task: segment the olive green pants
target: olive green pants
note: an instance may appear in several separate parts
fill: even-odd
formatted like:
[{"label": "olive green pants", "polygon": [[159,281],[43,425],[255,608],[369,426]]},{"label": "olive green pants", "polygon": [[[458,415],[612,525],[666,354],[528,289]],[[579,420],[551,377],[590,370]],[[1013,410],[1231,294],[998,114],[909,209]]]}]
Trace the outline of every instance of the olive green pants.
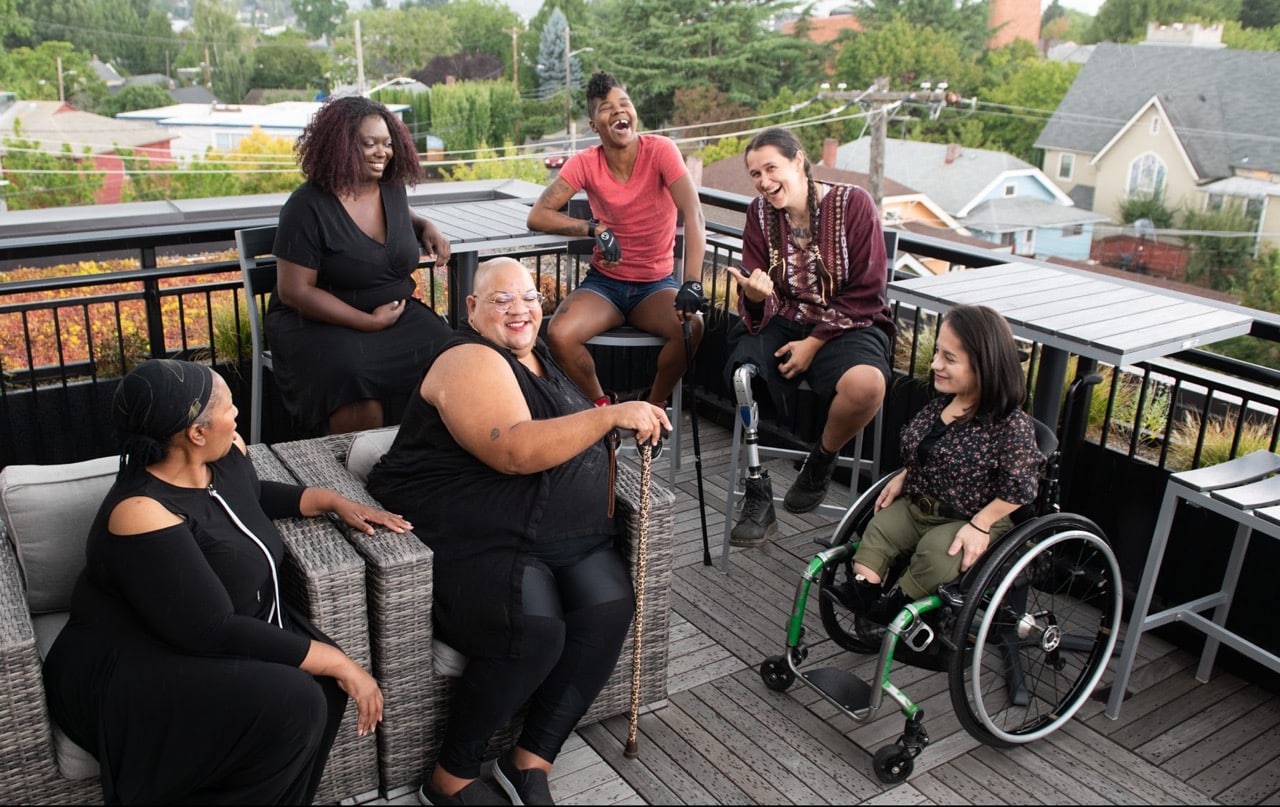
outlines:
[{"label": "olive green pants", "polygon": [[[959,576],[963,550],[951,556],[947,552],[958,531],[967,522],[924,513],[904,496],[900,496],[889,506],[875,515],[868,524],[853,560],[876,572],[883,579],[896,558],[911,552],[911,558],[898,583],[904,593],[915,600],[935,592],[940,585],[947,583]],[[991,543],[1013,526],[1008,517],[996,521],[990,528]]]}]

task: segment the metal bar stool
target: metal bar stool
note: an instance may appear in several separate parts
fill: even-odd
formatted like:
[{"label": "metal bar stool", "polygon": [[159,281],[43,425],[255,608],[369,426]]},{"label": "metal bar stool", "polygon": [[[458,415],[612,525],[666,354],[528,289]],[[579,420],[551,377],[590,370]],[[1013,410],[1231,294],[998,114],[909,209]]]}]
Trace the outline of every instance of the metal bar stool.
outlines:
[{"label": "metal bar stool", "polygon": [[[1124,643],[1123,651],[1106,709],[1107,717],[1118,718],[1142,633],[1176,621],[1207,634],[1196,677],[1201,683],[1207,682],[1221,643],[1280,673],[1280,657],[1227,630],[1225,626],[1252,532],[1256,530],[1280,540],[1280,455],[1265,451],[1258,451],[1220,464],[1170,475]],[[1220,591],[1149,614],[1153,592],[1179,501],[1217,513],[1238,523]],[[1211,620],[1199,613],[1213,608]]]}]

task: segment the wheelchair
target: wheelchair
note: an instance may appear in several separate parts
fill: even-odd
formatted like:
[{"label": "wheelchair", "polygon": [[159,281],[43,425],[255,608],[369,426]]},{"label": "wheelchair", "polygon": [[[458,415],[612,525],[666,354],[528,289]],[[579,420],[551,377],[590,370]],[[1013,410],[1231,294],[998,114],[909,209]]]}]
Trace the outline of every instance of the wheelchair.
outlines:
[{"label": "wheelchair", "polygon": [[[816,541],[826,547],[810,560],[799,581],[787,627],[784,653],[764,659],[759,671],[767,688],[784,692],[798,679],[857,722],[870,722],[887,699],[897,704],[905,719],[904,731],[894,743],[878,749],[871,760],[874,773],[883,784],[899,784],[912,773],[915,759],[929,743],[922,709],[890,681],[894,661],[946,673],[953,707],[964,729],[983,744],[1005,747],[1037,740],[1060,728],[1085,703],[1103,674],[1118,637],[1122,603],[1121,576],[1117,561],[1103,532],[1088,517],[1059,512],[1057,436],[1037,420],[1037,439],[1047,459],[1037,500],[1014,514],[1015,526],[993,543],[972,567],[936,593],[906,605],[891,620],[877,648],[852,630],[855,615],[829,596],[817,597],[823,631],[841,648],[859,654],[879,654],[873,681],[836,667],[807,668],[804,618],[810,594],[852,578],[852,559],[878,496],[893,474],[881,478],[849,507],[830,539]],[[907,564],[901,558],[884,578],[887,591]]]}]

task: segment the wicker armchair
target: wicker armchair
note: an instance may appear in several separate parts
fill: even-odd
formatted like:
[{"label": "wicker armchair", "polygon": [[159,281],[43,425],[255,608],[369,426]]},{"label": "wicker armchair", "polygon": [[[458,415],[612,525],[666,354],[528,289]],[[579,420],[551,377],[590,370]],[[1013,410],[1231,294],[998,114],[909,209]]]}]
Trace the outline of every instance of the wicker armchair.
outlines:
[{"label": "wicker armchair", "polygon": [[[378,732],[384,797],[394,798],[419,786],[424,771],[434,765],[442,735],[451,679],[436,671],[433,657],[431,613],[432,583],[431,551],[412,534],[398,535],[381,529],[372,537],[348,529],[348,536],[364,559],[369,579],[369,621],[373,639],[374,670],[384,690],[385,720]],[[641,703],[652,707],[666,701],[672,564],[674,549],[674,495],[661,484],[651,484],[643,641],[641,665]],[[359,479],[346,468],[348,454],[360,433],[274,444],[272,448],[296,477],[308,484],[331,487],[358,501],[374,502]],[[629,710],[633,644],[630,632],[617,668],[581,723],[588,724]],[[634,575],[636,538],[639,534],[640,474],[626,463],[620,463],[615,487],[617,504],[626,526]],[[519,720],[496,737],[490,753],[518,732]]]},{"label": "wicker armchair", "polygon": [[[34,586],[49,588],[49,572],[38,567],[48,548],[31,546],[30,539],[44,525],[78,523],[84,527],[68,532],[80,543],[58,548],[64,557],[76,557],[83,566],[83,543],[87,527],[114,477],[114,458],[65,466],[10,466],[0,473],[0,578],[0,686],[5,694],[0,713],[0,804],[41,804],[102,803],[102,793],[97,775],[90,770],[84,778],[68,779],[60,769],[41,676],[42,652],[52,641],[49,628],[42,627],[39,643],[34,625],[52,619],[55,632],[66,616],[47,612],[50,604],[29,602]],[[370,655],[363,562],[327,519],[284,519],[277,522],[290,558],[284,573],[285,596],[300,607],[355,659],[368,666]],[[356,737],[354,705],[350,707],[332,753],[317,798],[317,803],[364,800],[377,795],[376,745],[372,737]],[[255,445],[249,452],[261,478],[293,482],[293,478],[265,447]],[[57,514],[32,511],[31,506],[35,486],[64,484],[55,490]],[[65,581],[79,573],[70,562],[58,575]],[[92,466],[77,475],[70,470]],[[91,764],[93,759],[71,746]]]}]

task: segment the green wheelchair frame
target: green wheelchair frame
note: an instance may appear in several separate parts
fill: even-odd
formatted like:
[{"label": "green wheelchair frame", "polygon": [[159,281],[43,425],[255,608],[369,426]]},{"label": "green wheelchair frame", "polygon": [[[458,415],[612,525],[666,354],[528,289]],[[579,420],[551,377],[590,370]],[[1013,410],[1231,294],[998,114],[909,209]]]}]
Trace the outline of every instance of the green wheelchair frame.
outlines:
[{"label": "green wheelchair frame", "polygon": [[759,672],[769,689],[783,692],[799,679],[857,722],[870,722],[889,697],[905,717],[905,729],[896,742],[876,750],[872,760],[874,775],[885,784],[901,783],[913,772],[914,760],[929,743],[921,707],[890,680],[895,661],[948,673],[951,701],[962,726],[979,741],[998,747],[1039,740],[1068,721],[1085,702],[1103,675],[1118,638],[1122,601],[1120,568],[1103,532],[1086,517],[1058,512],[1056,435],[1037,422],[1037,437],[1049,458],[1037,502],[1015,518],[1016,526],[995,542],[969,570],[937,592],[907,605],[892,619],[878,647],[868,645],[848,629],[854,615],[828,597],[818,597],[824,631],[838,646],[856,653],[879,653],[873,681],[865,681],[841,667],[803,668],[808,655],[804,623],[810,593],[835,584],[840,573],[849,575],[859,536],[874,511],[874,502],[893,474],[883,477],[850,506],[824,549],[810,560],[800,579],[787,625],[785,653],[764,659]]}]

